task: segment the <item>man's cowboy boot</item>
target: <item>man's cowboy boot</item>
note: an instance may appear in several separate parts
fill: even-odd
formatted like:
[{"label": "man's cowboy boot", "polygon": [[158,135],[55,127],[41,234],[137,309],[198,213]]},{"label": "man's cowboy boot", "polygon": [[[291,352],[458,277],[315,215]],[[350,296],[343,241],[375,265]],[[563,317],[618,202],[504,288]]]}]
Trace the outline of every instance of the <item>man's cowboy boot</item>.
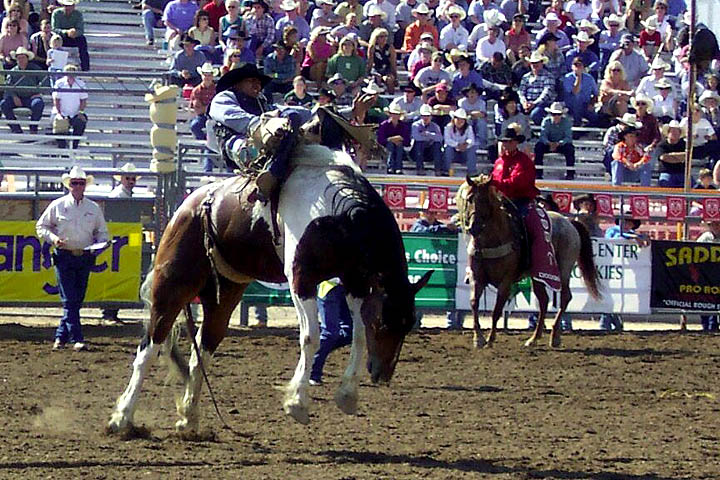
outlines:
[{"label": "man's cowboy boot", "polygon": [[272,194],[279,184],[279,180],[268,170],[264,170],[264,171],[260,173],[256,180],[257,187],[262,196],[266,199],[270,199]]}]

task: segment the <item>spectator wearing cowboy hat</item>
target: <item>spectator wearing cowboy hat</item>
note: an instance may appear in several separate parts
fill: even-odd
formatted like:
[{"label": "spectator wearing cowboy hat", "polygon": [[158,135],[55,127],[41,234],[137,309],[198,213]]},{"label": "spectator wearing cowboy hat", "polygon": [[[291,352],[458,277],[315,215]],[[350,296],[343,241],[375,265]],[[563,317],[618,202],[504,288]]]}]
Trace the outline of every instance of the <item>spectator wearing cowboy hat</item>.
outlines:
[{"label": "spectator wearing cowboy hat", "polygon": [[485,26],[487,34],[485,37],[478,41],[476,52],[477,62],[478,65],[491,59],[494,53],[506,53],[507,48],[503,40],[499,38],[502,31],[499,25],[486,24]]},{"label": "spectator wearing cowboy hat", "polygon": [[597,237],[601,238],[605,235],[599,224],[599,220],[597,214],[597,202],[593,194],[582,194],[573,199],[573,205],[577,213],[576,219],[586,227],[591,237]]},{"label": "spectator wearing cowboy hat", "polygon": [[[88,119],[85,113],[88,95],[84,81],[75,77],[76,72],[79,70],[77,66],[72,64],[67,64],[64,69],[66,75],[56,81],[52,95],[53,103],[53,125],[55,128],[56,122],[64,121],[68,128],[56,132],[54,127],[53,129],[54,133],[68,133],[71,127],[73,136],[83,136]],[[57,142],[59,148],[65,148],[67,144],[66,139],[59,139]],[[72,144],[73,148],[77,148],[79,144],[79,140],[75,139]]]},{"label": "spectator wearing cowboy hat", "polygon": [[704,116],[714,128],[716,135],[720,132],[720,95],[716,92],[712,90],[706,89],[702,94],[698,100]]},{"label": "spectator wearing cowboy hat", "polygon": [[471,85],[481,88],[484,82],[482,74],[475,70],[472,70],[470,58],[466,55],[459,55],[455,63],[457,68],[457,70],[452,78],[452,84],[451,93],[456,98],[460,97],[462,90]]},{"label": "spectator wearing cowboy hat", "polygon": [[165,7],[162,19],[166,27],[165,39],[168,43],[169,48],[173,50],[178,46],[178,42],[184,34],[186,34],[193,25],[194,16],[199,8],[197,4],[189,0],[171,0]]},{"label": "spectator wearing cowboy hat", "polygon": [[542,121],[545,115],[545,110],[556,98],[555,81],[551,74],[543,68],[544,64],[548,58],[536,51],[529,57],[529,62],[531,66],[531,71],[524,75],[520,83],[518,91],[523,109],[530,117],[535,124],[539,125]]},{"label": "spectator wearing cowboy hat", "polygon": [[652,62],[650,66],[650,74],[642,78],[636,90],[635,91],[636,95],[642,94],[652,99],[659,94],[656,83],[665,78],[665,73],[672,67],[658,56]]},{"label": "spectator wearing cowboy hat", "polygon": [[638,128],[640,124],[636,119],[635,115],[627,112],[623,117],[615,120],[613,125],[606,131],[603,137],[603,163],[606,169],[607,174],[610,175],[612,170],[612,155],[616,144],[620,142],[619,135],[621,131],[630,127]]},{"label": "spectator wearing cowboy hat", "polygon": [[463,50],[467,50],[469,33],[465,27],[460,23],[465,19],[466,15],[465,11],[458,5],[452,5],[447,9],[446,13],[450,20],[450,23],[443,27],[440,32],[439,46],[441,50],[450,50],[455,48]]},{"label": "spectator wearing cowboy hat", "polygon": [[79,54],[82,71],[88,71],[90,67],[88,48],[86,39],[84,35],[84,22],[82,13],[74,8],[79,0],[58,0],[58,3],[64,8],[58,8],[53,11],[51,18],[51,27],[53,32],[63,36],[63,45],[67,47],[77,47]]},{"label": "spectator wearing cowboy hat", "polygon": [[641,23],[644,27],[639,36],[639,44],[642,54],[649,63],[655,56],[662,43],[660,32],[658,32],[658,25],[657,20],[653,17],[651,17]]},{"label": "spectator wearing cowboy hat", "polygon": [[424,160],[429,159],[432,161],[436,175],[440,176],[443,172],[442,147],[444,138],[439,126],[432,121],[432,108],[428,105],[422,105],[420,108],[420,118],[414,122],[411,127],[411,135],[413,144],[411,151],[411,157],[415,162],[417,175],[424,175]]},{"label": "spectator wearing cowboy hat", "polygon": [[485,21],[485,13],[493,10],[498,11],[499,7],[493,0],[474,0],[470,2],[468,9],[468,14],[471,21],[473,25],[478,25]]},{"label": "spectator wearing cowboy hat", "polygon": [[294,0],[282,0],[278,7],[286,14],[282,18],[278,19],[275,25],[276,41],[283,40],[282,36],[285,28],[289,26],[294,26],[298,32],[298,38],[301,42],[303,41],[308,42],[310,35],[310,26],[303,16],[298,13],[299,6],[301,5]]},{"label": "spectator wearing cowboy hat", "polygon": [[469,117],[467,113],[463,108],[450,112],[451,121],[444,127],[445,159],[442,174],[447,175],[453,161],[466,165],[467,170],[467,175],[473,176],[477,174],[477,160],[475,134],[472,127],[469,122]]},{"label": "spectator wearing cowboy hat", "polygon": [[582,31],[572,37],[577,44],[565,54],[567,71],[573,71],[572,65],[575,59],[579,57],[581,58],[586,71],[595,78],[597,78],[600,63],[597,55],[587,48],[595,41],[586,32]]},{"label": "spectator wearing cowboy hat", "polygon": [[498,38],[504,41],[504,35],[502,27],[506,24],[507,20],[503,14],[497,9],[492,9],[483,11],[483,23],[474,26],[468,39],[468,50],[476,50],[480,41],[488,35],[488,31],[491,26],[501,27],[498,33]]},{"label": "spectator wearing cowboy hat", "polygon": [[643,125],[633,117],[628,119],[636,122],[628,122],[628,128],[622,129],[618,134],[619,142],[615,145],[612,155],[613,162],[611,167],[612,173],[612,185],[621,185],[625,182],[630,181],[639,181],[642,186],[650,186],[652,167],[650,160],[650,155],[644,151],[638,140],[638,131]]},{"label": "spectator wearing cowboy hat", "polygon": [[521,46],[526,46],[529,48],[531,44],[530,35],[525,27],[526,18],[524,14],[517,13],[511,18],[513,19],[511,28],[507,32],[505,38],[505,42],[508,48],[506,54],[510,65],[514,64],[519,58],[519,51]]},{"label": "spectator wearing cowboy hat", "polygon": [[401,119],[405,112],[397,106],[391,106],[386,110],[390,118],[380,123],[377,133],[378,143],[387,149],[388,153],[387,160],[387,174],[403,174],[403,160],[405,155],[405,151],[410,149],[411,131],[410,125]]},{"label": "spectator wearing cowboy hat", "polygon": [[[575,166],[575,150],[572,140],[572,119],[566,115],[568,110],[562,102],[553,102],[553,104],[544,110],[550,114],[544,118],[542,122],[540,136],[534,147],[536,168],[544,166],[544,155],[547,153],[560,153],[565,157],[567,169],[564,178],[567,180],[573,180],[575,176],[574,164]],[[543,168],[537,168],[536,174],[536,178],[543,178]]]},{"label": "spectator wearing cowboy hat", "polygon": [[380,95],[384,92],[382,87],[372,80],[367,85],[361,88],[361,92],[371,96],[374,101],[371,103],[369,98],[368,100],[369,108],[367,112],[365,121],[368,123],[374,123],[379,124],[386,119],[387,119],[386,110],[389,106],[389,101]]},{"label": "spectator wearing cowboy hat", "polygon": [[86,350],[80,319],[80,312],[87,288],[90,272],[95,263],[95,254],[88,247],[100,243],[106,243],[109,238],[107,226],[101,209],[96,203],[84,196],[86,185],[93,183],[93,177],[86,174],[79,166],[73,166],[69,173],[63,174],[62,181],[69,193],[51,202],[36,223],[37,236],[55,248],[52,257],[55,268],[60,297],[63,307],[63,315],[56,331],[53,350],[61,349],[70,341],[76,351]]},{"label": "spectator wearing cowboy hat", "polygon": [[423,33],[420,41],[413,51],[412,50],[407,58],[406,65],[410,74],[409,79],[413,80],[419,70],[424,67],[430,65],[431,54],[436,50],[433,44],[433,37],[431,33]]},{"label": "spectator wearing cowboy hat", "polygon": [[389,31],[391,26],[386,22],[387,14],[378,6],[372,6],[367,12],[367,19],[360,24],[358,36],[360,37],[362,46],[367,46],[371,36],[376,29],[382,29]]},{"label": "spectator wearing cowboy hat", "polygon": [[[16,120],[14,109],[19,108],[29,108],[31,112],[31,120],[36,123],[41,119],[45,105],[39,87],[44,84],[46,75],[42,74],[22,74],[14,72],[25,70],[35,70],[45,73],[37,65],[29,62],[34,58],[34,54],[24,47],[20,47],[10,54],[18,64],[9,71],[3,99],[0,103],[0,109],[8,120]],[[22,133],[21,126],[15,123],[9,123],[10,128],[13,133]],[[30,126],[30,133],[37,133],[39,127],[35,124]],[[21,90],[16,90],[12,87],[26,87]]]},{"label": "spectator wearing cowboy hat", "polygon": [[347,88],[347,83],[345,80],[340,74],[336,73],[327,82],[330,90],[335,96],[334,101],[337,106],[342,107],[346,107],[352,104],[353,97],[351,93]]},{"label": "spectator wearing cowboy hat", "polygon": [[564,50],[570,47],[570,40],[564,31],[560,30],[561,21],[557,14],[553,12],[549,12],[543,21],[544,28],[538,31],[536,35],[536,39],[538,42],[547,33],[552,33],[557,39],[557,45],[560,50]]},{"label": "spectator wearing cowboy hat", "polygon": [[357,0],[345,0],[347,1],[340,2],[335,9],[335,13],[342,18],[347,18],[348,13],[354,13],[356,17],[356,22],[361,23],[364,18],[363,9],[363,5]]},{"label": "spectator wearing cowboy hat", "polygon": [[417,47],[420,42],[422,35],[426,33],[432,35],[432,42],[434,47],[438,47],[439,43],[439,36],[438,31],[434,25],[430,22],[430,11],[428,7],[425,3],[420,3],[412,12],[416,19],[406,29],[403,42],[403,50],[407,52],[413,51]]},{"label": "spectator wearing cowboy hat", "polygon": [[273,18],[268,12],[268,5],[262,0],[251,0],[251,11],[244,18],[246,31],[250,38],[249,47],[255,54],[256,58],[262,58],[266,55],[272,52],[272,45],[275,39],[275,26]]},{"label": "spectator wearing cowboy hat", "polygon": [[241,28],[236,25],[231,25],[222,33],[225,40],[225,48],[222,52],[226,62],[228,61],[228,57],[232,55],[237,55],[239,51],[238,63],[255,63],[256,59],[255,50],[248,45],[249,37],[245,35]]},{"label": "spectator wearing cowboy hat", "polygon": [[341,23],[341,17],[334,12],[335,1],[331,0],[316,0],[316,4],[318,8],[315,8],[312,13],[310,24],[311,31],[320,26],[325,27],[329,29],[338,25]]},{"label": "spectator wearing cowboy hat", "polygon": [[301,73],[307,79],[317,82],[321,82],[324,76],[329,58],[334,54],[334,47],[329,43],[327,38],[330,33],[330,28],[324,26],[320,26],[313,29],[311,33],[309,42],[305,52],[305,56],[301,65]]},{"label": "spectator wearing cowboy hat", "polygon": [[588,126],[594,127],[599,125],[599,117],[595,112],[594,107],[598,93],[598,89],[597,84],[591,75],[585,72],[584,63],[582,57],[578,56],[573,59],[571,65],[572,71],[564,76],[562,84],[562,88],[563,98],[570,111],[575,126],[581,126],[583,117],[588,120]]},{"label": "spectator wearing cowboy hat", "polygon": [[481,90],[476,84],[471,84],[460,91],[464,97],[459,99],[458,103],[458,107],[465,110],[469,117],[469,122],[473,129],[476,135],[475,142],[478,148],[485,149],[487,148],[488,137],[487,108],[485,100],[480,96]]},{"label": "spectator wearing cowboy hat", "polygon": [[589,46],[588,44],[588,49],[594,53],[599,57],[599,44],[598,44],[600,28],[594,23],[586,19],[584,19],[577,24],[578,34],[582,32],[586,33],[593,41]]},{"label": "spectator wearing cowboy hat", "polygon": [[[207,135],[205,130],[208,117],[207,112],[209,106],[216,93],[216,89],[214,77],[218,75],[218,71],[208,61],[198,68],[198,71],[202,78],[201,83],[194,87],[190,96],[190,108],[196,116],[190,120],[190,129],[195,139],[200,140],[207,140]],[[204,166],[203,170],[207,172],[212,171],[213,167],[212,159],[206,157],[204,161]]]},{"label": "spectator wearing cowboy hat", "polygon": [[376,13],[378,9],[384,14],[382,19],[388,27],[389,31],[393,32],[397,29],[396,20],[396,14],[395,12],[396,8],[395,4],[387,0],[369,0],[364,4],[363,11],[364,18],[369,18],[371,15],[371,11]]},{"label": "spectator wearing cowboy hat", "polygon": [[200,73],[198,72],[198,68],[208,61],[205,55],[201,52],[195,50],[195,46],[198,45],[198,41],[186,35],[182,35],[179,42],[183,49],[174,55],[173,63],[169,72],[171,83],[181,87],[187,84],[197,86],[202,80]]},{"label": "spectator wearing cowboy hat", "polygon": [[268,55],[265,59],[263,65],[263,69],[265,74],[271,77],[271,81],[264,87],[264,93],[267,98],[272,100],[274,93],[279,93],[283,96],[292,89],[292,81],[296,73],[296,66],[293,57],[288,54],[288,50],[284,43],[278,41],[274,46],[274,52]]},{"label": "spectator wearing cowboy hat", "polygon": [[685,179],[685,154],[686,144],[684,140],[685,130],[678,121],[674,120],[662,127],[662,138],[657,147],[657,152],[659,163],[660,175],[658,181],[658,186],[672,188],[683,188]]},{"label": "spectator wearing cowboy hat", "polygon": [[422,68],[414,78],[414,82],[416,86],[422,89],[422,93],[425,95],[433,91],[442,83],[451,83],[451,78],[447,71],[444,70],[443,57],[442,52],[436,51],[431,55],[431,65],[427,67]]},{"label": "spectator wearing cowboy hat", "polygon": [[638,142],[644,149],[647,154],[652,155],[654,149],[661,139],[659,124],[657,120],[652,113],[654,105],[651,99],[643,95],[637,95],[631,99],[631,104],[636,111],[636,119],[643,124],[638,131]]},{"label": "spectator wearing cowboy hat", "polygon": [[396,106],[405,112],[405,117],[408,121],[413,122],[419,118],[420,114],[420,109],[423,104],[420,94],[420,90],[416,86],[410,83],[402,87],[403,96],[399,96],[392,100],[390,107]]},{"label": "spectator wearing cowboy hat", "polygon": [[599,38],[600,64],[600,71],[604,72],[606,67],[613,52],[619,48],[624,29],[624,17],[613,13],[603,19],[603,22],[606,29],[601,32]]},{"label": "spectator wearing cowboy hat", "polygon": [[653,113],[661,123],[668,123],[671,119],[676,119],[678,115],[679,103],[675,94],[673,91],[673,86],[665,77],[656,82],[655,87],[658,93],[652,98],[654,105]]},{"label": "spectator wearing cowboy hat", "polygon": [[557,42],[558,37],[551,33],[547,33],[538,41],[537,52],[547,58],[547,60],[544,64],[544,69],[550,73],[555,81],[560,84],[563,76],[566,72],[566,60],[564,55],[558,47]]}]

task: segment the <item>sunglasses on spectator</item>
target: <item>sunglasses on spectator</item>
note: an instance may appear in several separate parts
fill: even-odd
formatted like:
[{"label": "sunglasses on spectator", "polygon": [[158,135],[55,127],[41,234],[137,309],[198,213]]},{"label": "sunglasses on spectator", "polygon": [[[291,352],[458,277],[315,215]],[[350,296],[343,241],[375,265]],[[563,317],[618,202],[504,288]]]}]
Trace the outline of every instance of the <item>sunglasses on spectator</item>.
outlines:
[{"label": "sunglasses on spectator", "polygon": [[613,69],[610,71],[615,72],[622,72],[622,69]]},{"label": "sunglasses on spectator", "polygon": [[236,9],[237,7],[238,6],[230,5],[232,6],[227,6],[227,9]]},{"label": "sunglasses on spectator", "polygon": [[235,54],[230,57],[232,58],[241,58],[241,55],[239,54]]},{"label": "sunglasses on spectator", "polygon": [[134,176],[126,176],[122,178],[127,181],[135,181],[138,179]]},{"label": "sunglasses on spectator", "polygon": [[70,185],[73,186],[82,186],[86,185],[86,182],[83,180],[72,180],[74,181],[70,181]]},{"label": "sunglasses on spectator", "polygon": [[460,18],[460,15],[454,14],[456,15],[450,15],[450,18]]},{"label": "sunglasses on spectator", "polygon": [[636,105],[639,106],[646,106],[649,105],[645,102],[637,102]]},{"label": "sunglasses on spectator", "polygon": [[573,66],[584,66],[584,64],[579,62],[575,62],[574,64],[573,62]]}]

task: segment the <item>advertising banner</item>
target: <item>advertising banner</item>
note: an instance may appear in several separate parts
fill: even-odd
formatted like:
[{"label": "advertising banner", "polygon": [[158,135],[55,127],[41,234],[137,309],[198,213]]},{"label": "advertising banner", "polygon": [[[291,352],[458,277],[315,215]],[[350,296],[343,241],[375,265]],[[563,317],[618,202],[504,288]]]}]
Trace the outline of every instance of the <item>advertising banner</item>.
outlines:
[{"label": "advertising banner", "polygon": [[406,208],[406,195],[407,193],[405,185],[388,185],[384,187],[384,200],[390,209],[396,210],[400,209],[401,210]]},{"label": "advertising banner", "polygon": [[[576,265],[571,274],[570,285],[573,297],[568,309],[569,312],[596,313],[619,313],[646,314],[650,313],[650,305],[647,293],[650,282],[651,257],[649,248],[641,248],[635,241],[593,238],[593,254],[596,267],[600,277],[602,299],[597,301],[588,294],[579,270]],[[461,253],[458,265],[458,286],[456,292],[457,309],[469,310],[470,286],[462,282],[467,264],[467,255]],[[514,303],[507,307],[509,310],[530,311],[537,310],[534,294],[529,301],[527,289],[520,288],[519,294],[515,297]],[[494,306],[496,289],[488,287],[480,301],[480,310],[491,311]],[[466,249],[467,239],[461,235],[460,249]],[[551,296],[550,311],[557,309],[553,307],[558,299]]]},{"label": "advertising banner", "polygon": [[[55,272],[52,265],[50,244],[42,241],[36,236],[35,221],[0,221],[0,302],[60,302]],[[107,223],[111,238],[114,242],[99,254],[90,275],[85,302],[115,301],[138,302],[141,271],[142,223]]]},{"label": "advertising banner", "polygon": [[[415,282],[419,280],[425,272],[431,269],[435,271],[426,287],[419,292],[416,297],[416,307],[422,308],[453,309],[455,304],[455,285],[457,277],[457,264],[458,240],[456,235],[435,235],[420,233],[404,233],[403,237],[408,265],[408,275],[410,281]],[[253,282],[245,292],[243,300],[250,303],[281,305],[288,305],[292,303],[287,283],[281,284],[274,284],[262,282]]]},{"label": "advertising banner", "polygon": [[689,310],[715,312],[720,311],[720,245],[709,243],[681,242],[670,241],[652,241],[652,270],[651,307],[656,308]]}]

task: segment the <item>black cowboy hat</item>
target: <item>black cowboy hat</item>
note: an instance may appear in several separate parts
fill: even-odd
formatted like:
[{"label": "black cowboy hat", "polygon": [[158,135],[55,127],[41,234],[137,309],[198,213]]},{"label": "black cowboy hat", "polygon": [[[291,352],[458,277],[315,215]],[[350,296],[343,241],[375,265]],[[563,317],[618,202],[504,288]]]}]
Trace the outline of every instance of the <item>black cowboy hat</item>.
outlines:
[{"label": "black cowboy hat", "polygon": [[321,95],[325,96],[329,98],[333,101],[336,99],[336,95],[333,91],[326,88],[320,88],[318,91],[319,95]]},{"label": "black cowboy hat", "polygon": [[[626,207],[625,209],[624,207],[624,213],[623,218],[626,220],[632,221],[633,225],[632,230],[636,230],[641,227],[642,222],[639,220],[632,218],[632,213],[630,208]],[[615,225],[619,225],[620,221],[620,217],[615,218]]]},{"label": "black cowboy hat", "polygon": [[560,37],[558,37],[552,33],[549,32],[545,34],[537,41],[538,46],[546,43],[549,41],[558,41]]},{"label": "black cowboy hat", "polygon": [[618,138],[622,141],[624,141],[625,137],[629,134],[637,134],[639,130],[638,128],[628,126],[627,128],[623,129],[618,132]]},{"label": "black cowboy hat", "polygon": [[520,134],[513,128],[507,127],[503,133],[498,140],[501,141],[507,141],[514,140],[519,143],[523,143],[526,139],[525,135]]},{"label": "black cowboy hat", "polygon": [[217,83],[216,89],[217,93],[222,92],[231,88],[240,81],[249,78],[256,78],[260,80],[262,87],[264,87],[271,81],[271,77],[264,74],[252,63],[246,63],[240,67],[229,71],[221,77]]},{"label": "black cowboy hat", "polygon": [[576,210],[580,210],[580,204],[584,202],[590,202],[593,206],[593,210],[597,210],[597,202],[593,194],[582,194],[577,197],[573,200],[573,206]]},{"label": "black cowboy hat", "polygon": [[201,43],[200,42],[187,34],[183,34],[179,40],[179,44],[182,45],[186,43],[190,43],[194,45],[198,45]]},{"label": "black cowboy hat", "polygon": [[409,83],[405,85],[401,89],[403,92],[408,91],[413,91],[416,95],[420,95],[422,93],[420,89],[415,85],[413,83]]}]

